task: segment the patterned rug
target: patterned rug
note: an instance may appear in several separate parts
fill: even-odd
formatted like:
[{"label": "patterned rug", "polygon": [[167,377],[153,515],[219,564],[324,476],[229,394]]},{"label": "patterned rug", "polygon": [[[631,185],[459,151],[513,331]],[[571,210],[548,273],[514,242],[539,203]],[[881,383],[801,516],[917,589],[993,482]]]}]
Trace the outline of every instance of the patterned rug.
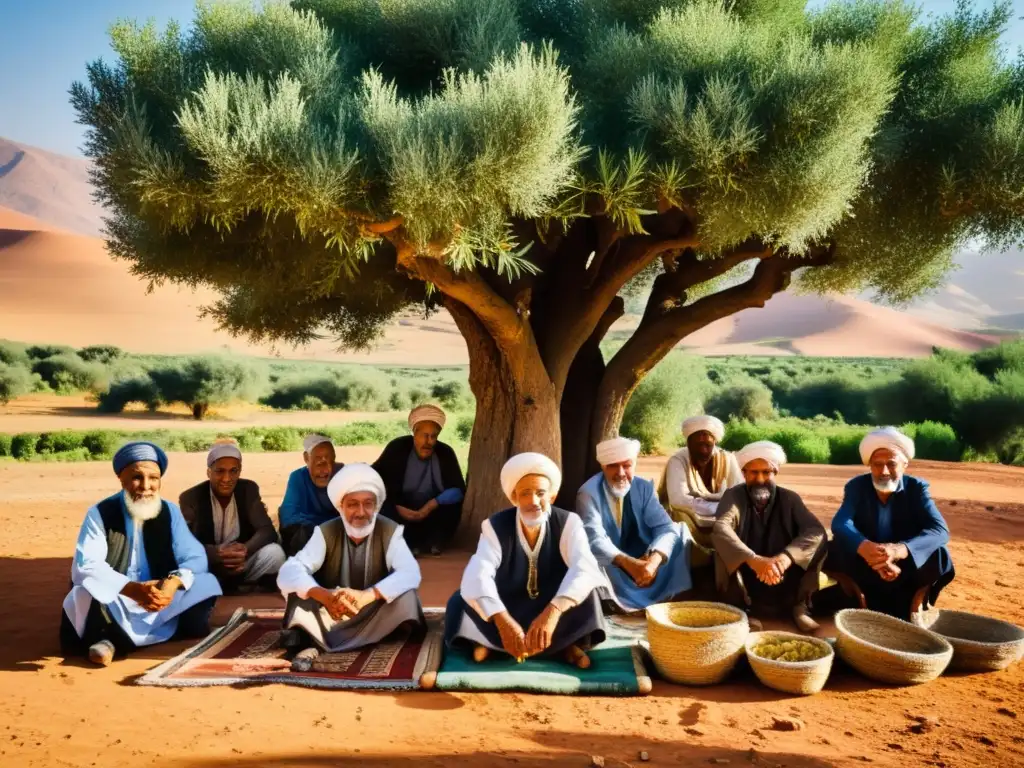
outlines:
[{"label": "patterned rug", "polygon": [[428,612],[427,630],[397,635],[369,647],[348,652],[319,654],[308,671],[293,671],[289,652],[280,645],[283,609],[249,609],[239,608],[225,625],[196,645],[151,670],[138,680],[139,685],[178,687],[282,683],[317,688],[402,690],[421,688],[420,680],[425,674],[432,678],[440,663],[443,638],[438,612]]}]

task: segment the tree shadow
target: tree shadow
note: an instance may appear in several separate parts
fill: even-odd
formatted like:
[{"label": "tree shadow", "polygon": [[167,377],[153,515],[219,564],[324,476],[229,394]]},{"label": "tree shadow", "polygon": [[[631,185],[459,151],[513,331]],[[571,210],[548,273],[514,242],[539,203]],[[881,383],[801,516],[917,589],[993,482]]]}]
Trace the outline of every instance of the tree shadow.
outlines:
[{"label": "tree shadow", "polygon": [[836,763],[816,757],[746,748],[706,746],[679,740],[665,740],[649,737],[557,731],[548,730],[516,734],[534,742],[540,750],[519,749],[483,751],[452,751],[446,754],[399,753],[391,754],[365,754],[350,750],[336,750],[322,744],[310,754],[286,753],[247,757],[243,755],[187,761],[177,757],[157,766],[192,768],[357,768],[365,766],[436,766],[440,768],[468,768],[515,765],[519,768],[549,768],[553,766],[589,766],[597,755],[605,760],[603,764],[611,767],[640,765],[640,751],[648,752],[648,760],[644,764],[652,766],[705,766],[711,763],[768,767],[784,765],[788,768],[835,768]]}]

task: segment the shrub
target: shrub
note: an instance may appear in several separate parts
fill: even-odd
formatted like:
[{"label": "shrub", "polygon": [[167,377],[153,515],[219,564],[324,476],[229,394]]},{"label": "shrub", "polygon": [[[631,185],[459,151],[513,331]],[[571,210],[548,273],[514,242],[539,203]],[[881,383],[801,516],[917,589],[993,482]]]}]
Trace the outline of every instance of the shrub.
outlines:
[{"label": "shrub", "polygon": [[971,367],[955,361],[960,359],[944,355],[911,363],[894,382],[875,391],[872,398],[877,420],[883,423],[896,424],[910,422],[918,423],[937,418],[949,423],[962,435],[963,409],[966,403],[984,398],[992,386],[991,382]]},{"label": "shrub", "polygon": [[753,421],[758,421],[771,418],[775,415],[771,390],[763,383],[755,379],[749,379],[745,381],[731,382],[717,390],[705,401],[704,410],[724,421],[733,419]]},{"label": "shrub", "polygon": [[36,448],[40,438],[40,435],[32,433],[22,433],[14,436],[11,444],[10,455],[18,459],[28,459],[36,455]]},{"label": "shrub", "polygon": [[124,357],[124,352],[119,348],[115,346],[105,345],[94,345],[80,349],[77,353],[80,358],[88,362],[96,362],[107,365]]},{"label": "shrub", "polygon": [[30,359],[26,350],[26,345],[20,343],[8,341],[0,341],[0,364],[9,365],[21,365],[25,367],[30,367]]},{"label": "shrub", "polygon": [[325,403],[317,397],[313,395],[304,395],[300,401],[298,406],[300,410],[313,411],[321,411],[326,409]]},{"label": "shrub", "polygon": [[465,415],[458,418],[454,431],[459,441],[465,443],[470,442],[475,419],[473,415]]},{"label": "shrub", "polygon": [[105,458],[110,457],[115,453],[123,439],[119,433],[106,430],[97,430],[88,432],[83,435],[82,444],[92,457],[97,458]]},{"label": "shrub", "polygon": [[674,352],[648,374],[634,392],[626,407],[620,429],[621,435],[640,440],[643,453],[666,453],[677,444],[681,420],[701,407],[705,388],[706,378],[703,360]]},{"label": "shrub", "polygon": [[31,369],[56,392],[66,394],[83,391],[107,389],[108,375],[104,367],[97,363],[88,363],[73,353],[55,355],[36,361]]},{"label": "shrub", "polygon": [[243,452],[258,452],[264,450],[264,440],[262,431],[257,428],[246,428],[234,436],[238,444],[239,449]]},{"label": "shrub", "polygon": [[50,357],[65,355],[76,355],[74,348],[63,345],[34,345],[26,348],[25,352],[29,359],[36,361],[43,360]]},{"label": "shrub", "polygon": [[868,430],[866,427],[847,427],[843,429],[838,429],[827,435],[830,452],[829,463],[840,465],[857,465],[861,463],[859,447],[861,441]]},{"label": "shrub", "polygon": [[13,435],[4,433],[0,433],[0,457],[8,457],[12,456],[12,449]]},{"label": "shrub", "polygon": [[109,413],[120,413],[131,403],[141,403],[151,410],[155,410],[160,404],[160,397],[157,387],[147,374],[135,377],[113,382],[108,390],[98,395],[98,411]]},{"label": "shrub", "polygon": [[269,428],[264,432],[262,439],[262,444],[263,450],[271,452],[286,452],[290,451],[301,450],[302,446],[302,436],[296,429],[281,427]]},{"label": "shrub", "polygon": [[1003,370],[998,373],[991,385],[965,401],[960,408],[954,426],[958,434],[972,447],[988,450],[994,449],[1019,429],[1024,428],[1024,371]]},{"label": "shrub", "polygon": [[374,445],[385,444],[400,436],[408,434],[408,423],[403,421],[376,421],[372,422],[354,422],[339,428],[333,428],[322,430],[322,434],[329,436],[336,446]]},{"label": "shrub", "polygon": [[195,419],[203,419],[211,405],[223,405],[237,400],[256,402],[267,384],[266,372],[245,361],[223,357],[210,356],[191,358],[180,362],[168,364],[150,371],[149,376],[157,390],[161,401],[165,403],[181,402],[189,406]]},{"label": "shrub", "polygon": [[978,351],[971,356],[971,362],[977,371],[988,378],[994,380],[1001,371],[1017,371],[1024,372],[1024,338],[1012,341],[1008,341],[989,348]]},{"label": "shrub", "polygon": [[274,408],[283,409],[301,408],[305,398],[315,397],[328,408],[352,411],[385,411],[392,407],[393,393],[386,378],[381,372],[370,369],[342,369],[310,378],[294,377],[280,380],[274,385],[273,391],[261,401]]},{"label": "shrub", "polygon": [[784,427],[777,431],[768,433],[767,439],[777,443],[785,450],[788,461],[795,463],[820,464],[826,464],[830,462],[830,448],[828,439],[822,434],[804,428]]},{"label": "shrub", "polygon": [[77,450],[84,447],[83,438],[83,433],[71,431],[59,431],[61,432],[42,433],[36,447],[36,454],[54,454]]},{"label": "shrub", "polygon": [[467,385],[459,381],[452,380],[434,384],[431,388],[430,397],[439,402],[441,406],[448,410],[467,410],[473,407],[473,399]]},{"label": "shrub", "polygon": [[871,422],[871,396],[875,387],[885,385],[880,381],[874,381],[858,376],[850,371],[835,374],[818,376],[800,381],[791,381],[785,386],[773,390],[776,402],[795,416],[802,418],[812,418],[819,415],[832,416],[839,414],[845,422],[862,424]]},{"label": "shrub", "polygon": [[947,461],[960,461],[962,454],[962,447],[953,428],[948,425],[929,421],[919,424],[914,427],[915,454],[916,458]]},{"label": "shrub", "polygon": [[12,400],[23,395],[30,393],[33,389],[36,380],[28,369],[20,365],[0,363],[0,404],[5,405]]}]

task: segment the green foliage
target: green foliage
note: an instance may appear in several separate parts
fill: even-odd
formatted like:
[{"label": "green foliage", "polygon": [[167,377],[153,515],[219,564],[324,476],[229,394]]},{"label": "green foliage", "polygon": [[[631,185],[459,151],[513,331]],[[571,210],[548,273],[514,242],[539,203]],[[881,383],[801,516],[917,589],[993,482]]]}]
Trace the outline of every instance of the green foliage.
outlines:
[{"label": "green foliage", "polygon": [[107,413],[121,413],[130,403],[141,403],[151,410],[155,410],[160,405],[160,393],[157,387],[147,374],[113,382],[107,391],[98,394],[98,410]]},{"label": "green foliage", "polygon": [[470,441],[474,424],[474,416],[460,416],[457,421],[454,431],[458,440],[463,443],[468,444]]},{"label": "green foliage", "polygon": [[211,356],[191,358],[176,364],[170,364],[150,371],[149,375],[163,403],[181,402],[191,407],[196,418],[202,418],[209,406],[226,404],[236,401],[252,402],[257,400],[266,386],[266,373],[246,360]]},{"label": "green foliage", "polygon": [[992,385],[984,376],[963,362],[950,362],[939,357],[912,362],[903,372],[898,380],[874,393],[874,409],[881,423],[921,422],[936,418],[952,424],[960,424],[965,404],[983,397]]},{"label": "green foliage", "polygon": [[370,412],[387,410],[391,407],[392,393],[385,373],[369,368],[344,368],[308,378],[297,377],[283,379],[274,384],[272,392],[261,401],[274,408],[286,409],[303,408],[303,404],[310,398],[320,401],[322,407],[341,410]]},{"label": "green foliage", "polygon": [[0,364],[9,365],[22,365],[29,368],[30,359],[27,353],[27,345],[21,343],[4,340],[0,340]]},{"label": "green foliage", "polygon": [[871,397],[874,388],[881,385],[877,379],[862,377],[849,370],[839,373],[822,375],[800,380],[791,379],[787,380],[774,379],[772,389],[779,407],[800,418],[812,418],[817,415],[838,415],[845,421],[852,423],[869,423],[872,419]]},{"label": "green foliage", "polygon": [[974,368],[980,373],[990,379],[995,379],[998,374],[1003,371],[1024,371],[1024,338],[1019,340],[1007,341],[992,347],[974,353],[971,357]]},{"label": "green foliage", "polygon": [[738,381],[733,381],[726,385],[714,389],[704,404],[704,411],[725,421],[732,419],[752,421],[758,421],[772,418],[775,414],[772,398],[772,392],[765,384],[754,378]]},{"label": "green foliage", "polygon": [[85,361],[72,351],[58,354],[35,360],[31,370],[40,376],[43,381],[59,394],[68,394],[80,391],[97,390],[105,389],[107,385],[107,373],[103,365]]},{"label": "green foliage", "polygon": [[108,365],[123,358],[125,354],[121,349],[115,346],[107,345],[93,345],[78,350],[77,355],[87,362],[97,362]]},{"label": "green foliage", "polygon": [[675,445],[682,419],[698,409],[703,399],[706,381],[703,359],[676,354],[668,357],[643,380],[634,392],[627,405],[620,429],[621,435],[639,440],[644,453],[665,453]]},{"label": "green foliage", "polygon": [[[430,397],[449,411],[470,410],[475,403],[467,385],[461,381],[451,380],[436,384],[431,387]],[[414,402],[413,407],[419,404]]]},{"label": "green foliage", "polygon": [[6,405],[9,401],[33,391],[34,385],[33,373],[21,365],[0,363],[0,404]]},{"label": "green foliage", "polygon": [[915,425],[914,434],[916,458],[946,461],[960,461],[963,452],[962,447],[953,428],[948,425],[929,421]]},{"label": "green foliage", "polygon": [[97,430],[84,433],[82,437],[82,445],[89,453],[92,458],[105,458],[110,457],[116,452],[122,441],[120,434],[109,431]]},{"label": "green foliage", "polygon": [[37,361],[56,356],[68,355],[72,355],[76,352],[73,348],[65,345],[33,345],[25,348],[25,353],[30,360]]},{"label": "green foliage", "polygon": [[84,433],[72,431],[61,431],[59,432],[45,433],[41,435],[35,449],[37,454],[49,454],[64,453],[84,448]]},{"label": "green foliage", "polygon": [[301,450],[303,437],[297,429],[277,427],[264,431],[262,438],[262,449],[266,451],[275,452]]},{"label": "green foliage", "polygon": [[22,433],[14,436],[12,440],[10,451],[10,455],[17,459],[27,459],[35,456],[40,435],[35,433]]},{"label": "green foliage", "polygon": [[0,433],[0,457],[8,457],[12,456],[12,449],[13,435],[2,433]]}]

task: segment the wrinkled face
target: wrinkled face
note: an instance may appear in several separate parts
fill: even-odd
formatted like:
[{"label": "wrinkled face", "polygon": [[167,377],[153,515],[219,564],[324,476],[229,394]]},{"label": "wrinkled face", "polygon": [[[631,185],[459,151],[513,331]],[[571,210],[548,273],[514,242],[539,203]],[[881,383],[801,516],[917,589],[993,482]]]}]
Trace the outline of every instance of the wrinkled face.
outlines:
[{"label": "wrinkled face", "polygon": [[123,489],[134,502],[150,502],[158,498],[161,485],[161,473],[157,463],[149,461],[140,461],[125,467],[118,476]]},{"label": "wrinkled face", "polygon": [[331,479],[334,468],[336,455],[333,443],[325,442],[314,447],[312,451],[304,454],[304,459],[312,481],[318,488],[326,488]]},{"label": "wrinkled face", "polygon": [[601,468],[608,486],[613,490],[617,490],[628,489],[633,481],[635,468],[635,463],[632,459],[618,463],[606,465]]},{"label": "wrinkled face", "polygon": [[894,490],[902,477],[907,466],[902,456],[886,448],[880,448],[872,453],[869,462],[869,467],[876,487],[890,487]]},{"label": "wrinkled face", "polygon": [[546,476],[538,475],[527,475],[520,479],[513,492],[513,500],[517,507],[522,518],[527,525],[531,522],[535,521],[549,511],[555,497],[551,491],[552,483]]},{"label": "wrinkled face", "polygon": [[214,462],[207,472],[214,493],[221,498],[230,497],[234,491],[240,476],[241,462],[233,457],[223,457]]},{"label": "wrinkled face", "polygon": [[716,445],[716,440],[714,436],[711,432],[705,430],[701,430],[690,435],[687,439],[687,447],[692,462],[701,465],[706,464],[711,458]]},{"label": "wrinkled face", "polygon": [[417,424],[413,432],[415,452],[420,459],[425,460],[432,456],[441,430],[440,426],[433,422],[425,421]]},{"label": "wrinkled face", "polygon": [[356,528],[361,528],[368,525],[373,521],[376,510],[376,495],[369,491],[356,491],[347,494],[342,498],[340,511],[349,525]]},{"label": "wrinkled face", "polygon": [[763,459],[754,459],[746,464],[742,470],[744,477],[747,486],[766,485],[773,481],[777,473],[767,461]]}]

